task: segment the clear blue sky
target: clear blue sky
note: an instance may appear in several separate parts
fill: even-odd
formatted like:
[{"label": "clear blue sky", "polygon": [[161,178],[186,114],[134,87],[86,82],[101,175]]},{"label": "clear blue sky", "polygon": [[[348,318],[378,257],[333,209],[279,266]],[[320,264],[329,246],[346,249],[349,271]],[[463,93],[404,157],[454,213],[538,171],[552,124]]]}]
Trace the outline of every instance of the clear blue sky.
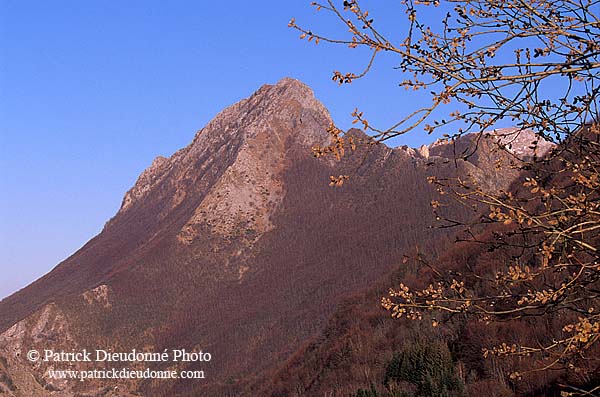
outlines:
[{"label": "clear blue sky", "polygon": [[[310,0],[266,1],[53,1],[0,0],[0,263],[0,299],[21,288],[50,270],[101,230],[104,223],[116,213],[123,195],[156,155],[168,156],[191,141],[193,135],[221,109],[249,95],[265,83],[274,83],[284,76],[295,77],[310,85],[329,109],[337,123],[344,128],[350,127],[350,114],[356,105],[380,125],[391,122],[417,99],[393,83],[399,80],[389,64],[380,63],[372,77],[349,86],[339,87],[330,80],[332,70],[355,71],[363,64],[365,54],[321,43],[317,46],[298,39],[298,34],[286,26],[291,17],[295,17],[299,24],[331,32],[329,17],[309,6]],[[433,139],[416,133],[393,143],[415,146]],[[398,14],[384,13],[384,22],[393,25],[406,19],[397,8]]]}]

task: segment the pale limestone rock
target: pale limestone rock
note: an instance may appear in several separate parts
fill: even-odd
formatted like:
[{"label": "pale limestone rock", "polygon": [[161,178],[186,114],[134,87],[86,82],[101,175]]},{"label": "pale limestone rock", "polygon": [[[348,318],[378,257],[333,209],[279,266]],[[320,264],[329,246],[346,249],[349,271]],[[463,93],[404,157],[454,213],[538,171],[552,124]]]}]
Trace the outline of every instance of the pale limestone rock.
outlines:
[{"label": "pale limestone rock", "polygon": [[112,307],[112,305],[109,299],[109,287],[103,284],[91,290],[87,291],[82,294],[83,299],[85,300],[88,305],[93,305],[91,304],[98,303],[103,307],[108,309]]}]

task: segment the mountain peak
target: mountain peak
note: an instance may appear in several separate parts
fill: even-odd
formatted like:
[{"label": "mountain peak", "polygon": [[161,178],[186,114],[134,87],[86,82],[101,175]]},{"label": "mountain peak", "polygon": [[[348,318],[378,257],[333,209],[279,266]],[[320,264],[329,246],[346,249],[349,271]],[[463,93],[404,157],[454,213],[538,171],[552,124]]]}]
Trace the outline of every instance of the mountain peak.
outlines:
[{"label": "mountain peak", "polygon": [[328,109],[316,98],[312,89],[307,85],[299,80],[289,77],[285,77],[274,84],[265,84],[251,96],[247,100],[258,99],[279,107],[284,106],[291,105],[293,101],[297,102],[302,108],[314,111],[323,115],[331,122],[331,118]]},{"label": "mountain peak", "polygon": [[278,81],[275,85],[276,86],[280,86],[293,87],[297,88],[311,90],[312,93],[312,91],[308,85],[297,79],[290,77],[284,77]]},{"label": "mountain peak", "polygon": [[[100,234],[46,276],[0,303],[0,390],[33,396],[62,395],[126,395],[289,395],[293,392],[260,392],[262,382],[286,378],[278,367],[300,356],[293,353],[327,331],[326,324],[346,296],[339,291],[362,289],[379,284],[416,246],[439,250],[455,239],[446,229],[428,227],[436,221],[429,204],[438,195],[425,178],[431,175],[450,179],[470,174],[485,188],[508,189],[518,170],[499,173],[487,156],[476,164],[465,161],[418,161],[414,149],[400,148],[395,152],[383,145],[359,155],[346,155],[341,162],[320,161],[312,156],[311,145],[328,143],[329,114],[307,85],[287,77],[272,85],[265,85],[249,97],[225,109],[195,135],[191,143],[168,158],[158,156],[126,195],[121,209]],[[148,382],[101,380],[70,382],[45,378],[52,362],[29,363],[25,353],[31,348],[41,351],[49,346],[58,351],[98,346],[115,351],[161,352],[170,347],[184,348],[191,353],[205,349],[219,358],[210,363],[152,362],[153,370],[186,370],[206,367],[207,379],[201,382]],[[327,177],[352,171],[356,181],[338,189],[327,186]],[[454,218],[468,221],[473,212],[450,200],[445,210]],[[370,139],[362,130],[350,129],[347,136],[363,140]],[[73,371],[94,370],[92,363],[73,363]],[[446,145],[432,146],[432,157],[442,150]],[[144,369],[145,363],[133,364],[132,370]]]},{"label": "mountain peak", "polygon": [[120,213],[128,211],[139,203],[156,202],[159,209],[158,218],[165,218],[178,207],[194,206],[195,211],[182,228],[178,236],[181,243],[190,244],[198,237],[202,228],[209,224],[211,232],[224,236],[231,236],[234,231],[242,228],[255,230],[252,241],[272,228],[271,214],[283,197],[283,174],[293,158],[311,157],[311,146],[328,144],[329,136],[326,131],[332,120],[326,107],[315,98],[313,91],[305,84],[293,78],[284,78],[273,85],[264,85],[250,96],[221,111],[203,128],[197,132],[192,142],[169,158],[156,158],[148,169],[143,172],[132,189],[126,193]]},{"label": "mountain peak", "polygon": [[320,101],[316,99],[313,91],[309,86],[296,79],[284,77],[275,84],[265,84],[247,98],[243,99],[219,112],[206,126],[197,133],[196,138],[210,130],[235,130],[239,132],[246,131],[258,123],[264,127],[265,122],[269,122],[276,119],[285,123],[288,127],[295,128],[302,123],[315,121],[318,125],[303,126],[297,135],[302,143],[310,145],[321,142],[324,135],[319,137],[312,134],[316,127],[328,126],[332,121],[328,110]]},{"label": "mountain peak", "polygon": [[298,99],[304,98],[307,102],[304,104],[310,104],[314,105],[315,97],[314,92],[310,86],[301,81],[294,78],[288,77],[284,77],[275,84],[273,85],[266,85],[274,90],[268,92],[273,95],[278,95],[292,97]]},{"label": "mountain peak", "polygon": [[542,156],[550,150],[555,145],[541,137],[531,130],[513,127],[511,128],[502,128],[484,132],[495,138],[497,142],[510,152],[520,157]]},{"label": "mountain peak", "polygon": [[283,77],[278,81],[274,84],[265,84],[257,91],[260,91],[264,89],[267,90],[270,88],[276,88],[280,93],[289,92],[288,90],[295,91],[304,94],[308,96],[314,96],[313,90],[309,86],[303,82],[297,79],[290,77]]}]

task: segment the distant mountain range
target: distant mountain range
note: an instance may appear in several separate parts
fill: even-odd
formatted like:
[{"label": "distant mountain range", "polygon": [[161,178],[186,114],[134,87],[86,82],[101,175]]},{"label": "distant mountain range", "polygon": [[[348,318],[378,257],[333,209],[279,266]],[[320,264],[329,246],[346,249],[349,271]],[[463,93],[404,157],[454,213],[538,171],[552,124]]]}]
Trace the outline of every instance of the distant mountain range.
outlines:
[{"label": "distant mountain range", "polygon": [[[437,258],[455,241],[452,229],[439,229],[429,203],[439,195],[426,179],[470,175],[487,190],[507,189],[517,176],[517,170],[497,171],[498,162],[511,163],[516,156],[530,156],[549,147],[547,141],[532,145],[534,135],[509,129],[490,134],[473,134],[415,149],[407,147],[391,148],[380,144],[348,153],[339,161],[314,158],[310,147],[329,143],[328,126],[333,122],[326,108],[314,96],[309,86],[288,77],[273,85],[265,85],[249,97],[225,109],[195,135],[191,143],[168,158],[157,157],[125,195],[120,209],[97,236],[42,278],[0,302],[0,392],[10,396],[149,396],[294,395],[314,395],[296,375],[285,376],[311,346],[318,346],[370,310],[376,322],[388,315],[378,307],[378,292],[403,265],[404,256],[418,251]],[[211,352],[211,362],[155,362],[148,364],[126,364],[130,368],[203,370],[207,378],[192,380],[91,380],[83,382],[48,378],[47,370],[61,368],[57,363],[27,361],[26,353],[31,349],[141,351],[161,352],[174,349]],[[478,216],[475,210],[450,202],[444,210],[458,220]],[[350,174],[350,180],[340,187],[328,187],[329,175]],[[94,369],[98,363],[74,363],[71,369]],[[352,374],[357,383],[368,384],[368,374]],[[325,362],[313,361],[316,380]],[[386,338],[366,334],[365,345]],[[350,130],[349,134],[366,138],[361,130]],[[362,307],[360,315],[346,317]],[[301,383],[305,394],[294,388]]]}]

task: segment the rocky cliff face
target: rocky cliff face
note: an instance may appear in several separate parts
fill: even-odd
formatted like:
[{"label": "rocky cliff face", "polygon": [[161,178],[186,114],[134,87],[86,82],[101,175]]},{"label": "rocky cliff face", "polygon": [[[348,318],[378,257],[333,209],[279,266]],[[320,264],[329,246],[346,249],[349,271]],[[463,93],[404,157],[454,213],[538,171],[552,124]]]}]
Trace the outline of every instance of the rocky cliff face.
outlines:
[{"label": "rocky cliff face", "polygon": [[[40,280],[0,302],[0,390],[16,396],[99,394],[135,392],[144,395],[253,395],[252,385],[284,363],[308,339],[318,333],[333,309],[350,293],[367,287],[395,268],[405,252],[418,248],[433,254],[451,240],[448,233],[428,228],[435,222],[428,203],[437,195],[426,181],[428,175],[449,176],[471,174],[491,189],[507,185],[514,176],[509,171],[498,176],[492,162],[511,160],[510,152],[499,150],[455,160],[449,144],[437,144],[423,149],[376,147],[350,153],[337,163],[314,159],[310,147],[328,143],[327,129],[332,119],[307,86],[294,79],[284,79],[274,85],[265,85],[250,97],[222,111],[195,136],[191,144],[167,158],[157,157],[125,195],[121,208],[96,237]],[[33,365],[25,359],[26,350],[48,348],[60,349],[100,348],[126,352],[134,348],[157,352],[170,348],[204,349],[216,358],[205,366],[206,380],[127,381],[60,382],[47,379],[48,366]],[[353,172],[352,181],[337,189],[327,186],[329,176]],[[459,206],[448,210],[462,218],[474,215]],[[180,369],[195,369],[193,364],[178,363]],[[471,145],[472,136],[456,144]]]},{"label": "rocky cliff face", "polygon": [[[255,200],[259,206],[264,203],[259,186],[273,184],[282,174],[286,145],[292,144],[306,148],[323,142],[327,138],[322,127],[331,123],[329,112],[314,96],[310,88],[294,79],[286,78],[273,86],[265,85],[253,95],[220,112],[211,122],[197,133],[192,143],[168,159],[160,156],[155,159],[150,167],[141,174],[133,188],[126,193],[119,214],[126,212],[146,197],[149,192],[165,183],[174,187],[175,193],[165,210],[167,212],[180,204],[185,198],[187,191],[186,182],[211,167],[212,163],[231,153],[232,161],[217,185],[209,191],[207,201],[224,201],[232,205],[222,209],[227,216],[234,216],[235,201],[239,198],[244,204]],[[235,187],[251,189],[231,195],[231,200],[214,200],[221,194],[229,195],[227,191]],[[277,201],[277,192],[273,192],[272,200]],[[211,206],[206,202],[205,207]]]}]

